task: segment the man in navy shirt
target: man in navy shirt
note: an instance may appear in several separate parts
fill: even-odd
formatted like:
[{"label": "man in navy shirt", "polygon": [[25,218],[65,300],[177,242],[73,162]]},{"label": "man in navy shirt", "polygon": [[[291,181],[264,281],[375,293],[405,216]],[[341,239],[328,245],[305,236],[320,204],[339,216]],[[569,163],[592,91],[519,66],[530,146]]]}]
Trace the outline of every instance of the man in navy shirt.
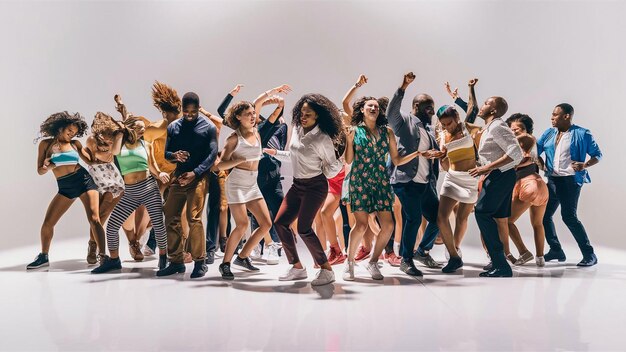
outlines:
[{"label": "man in navy shirt", "polygon": [[168,241],[168,252],[170,263],[166,268],[157,272],[157,276],[165,276],[184,272],[182,227],[180,219],[183,208],[187,206],[186,214],[189,227],[189,233],[188,240],[191,246],[191,254],[194,261],[194,268],[190,278],[198,278],[204,276],[208,269],[204,262],[206,254],[205,241],[205,234],[202,219],[204,200],[207,190],[207,174],[214,163],[218,152],[217,131],[215,125],[206,119],[199,118],[200,98],[194,93],[190,92],[185,94],[182,99],[183,117],[170,124],[167,129],[167,137],[165,151],[165,158],[177,164],[173,180],[169,187],[164,209]]}]

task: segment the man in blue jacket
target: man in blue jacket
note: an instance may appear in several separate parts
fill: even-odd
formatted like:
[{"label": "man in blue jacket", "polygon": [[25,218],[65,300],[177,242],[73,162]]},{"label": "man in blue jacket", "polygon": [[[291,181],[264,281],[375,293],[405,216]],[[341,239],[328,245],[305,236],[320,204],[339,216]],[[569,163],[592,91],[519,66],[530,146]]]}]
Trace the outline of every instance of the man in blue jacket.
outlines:
[{"label": "man in blue jacket", "polygon": [[[570,104],[563,103],[556,106],[552,113],[551,121],[553,127],[545,131],[537,143],[537,151],[539,156],[545,153],[544,169],[548,179],[549,199],[543,221],[547,241],[550,247],[549,251],[545,256],[545,261],[557,260],[561,262],[566,260],[566,256],[558,239],[553,220],[553,216],[558,206],[561,205],[561,216],[564,222],[576,240],[584,258],[579,262],[578,266],[592,266],[597,264],[597,258],[591,245],[586,231],[583,225],[577,217],[577,207],[582,185],[591,181],[586,169],[598,163],[603,155],[589,130],[576,125],[572,124],[574,109]],[[587,154],[591,158],[586,161]]]}]

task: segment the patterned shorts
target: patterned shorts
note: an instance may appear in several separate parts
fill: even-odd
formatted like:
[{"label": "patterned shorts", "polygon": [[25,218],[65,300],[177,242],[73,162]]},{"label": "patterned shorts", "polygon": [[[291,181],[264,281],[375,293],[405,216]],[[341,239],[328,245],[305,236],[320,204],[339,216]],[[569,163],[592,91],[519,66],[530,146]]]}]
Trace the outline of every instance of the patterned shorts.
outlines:
[{"label": "patterned shorts", "polygon": [[97,186],[100,194],[103,194],[108,192],[112,193],[114,198],[119,197],[124,192],[125,186],[124,181],[117,167],[112,163],[105,163],[101,164],[89,165],[89,172]]}]

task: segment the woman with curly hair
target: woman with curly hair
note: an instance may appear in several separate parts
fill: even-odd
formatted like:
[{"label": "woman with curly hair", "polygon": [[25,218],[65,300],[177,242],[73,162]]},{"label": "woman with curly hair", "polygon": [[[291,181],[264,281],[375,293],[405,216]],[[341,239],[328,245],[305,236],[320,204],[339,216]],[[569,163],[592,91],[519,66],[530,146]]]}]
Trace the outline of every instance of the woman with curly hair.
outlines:
[{"label": "woman with curly hair", "polygon": [[120,127],[126,130],[123,139],[113,147],[112,153],[116,156],[125,184],[124,194],[114,209],[107,224],[106,235],[111,257],[105,257],[100,266],[91,271],[95,274],[99,274],[121,269],[121,262],[119,258],[119,230],[123,223],[139,206],[144,205],[149,215],[155,231],[160,253],[159,262],[159,268],[163,269],[167,263],[167,257],[166,253],[167,245],[166,229],[164,225],[163,202],[155,176],[163,183],[169,183],[169,174],[161,171],[155,161],[151,144],[141,139],[145,131],[145,123],[141,117],[129,116]]},{"label": "woman with curly hair", "polygon": [[[533,129],[533,121],[528,115],[516,113],[505,120],[516,136],[522,150],[524,158],[516,168],[517,180],[514,188],[511,209],[511,214],[508,220],[509,236],[521,255],[515,260],[514,265],[522,265],[534,259],[538,267],[545,266],[544,252],[545,236],[545,230],[543,224],[543,219],[547,206],[549,196],[548,187],[546,183],[539,174],[538,158],[535,139],[532,135]],[[515,223],[527,209],[530,214],[530,219],[534,234],[536,257],[528,250],[523,241],[519,231]]]},{"label": "woman with curly hair", "polygon": [[49,259],[48,254],[55,226],[60,219],[78,197],[83,203],[94,239],[96,243],[98,252],[101,257],[105,255],[105,234],[99,217],[99,199],[97,187],[89,173],[79,163],[79,159],[89,163],[89,156],[84,152],[82,144],[73,138],[84,136],[88,128],[87,123],[79,113],[71,114],[66,111],[53,114],[40,125],[40,135],[41,141],[38,148],[37,169],[38,174],[42,175],[51,170],[57,179],[58,192],[54,197],[48,207],[41,230],[41,237],[42,251],[37,256],[34,261],[27,265],[27,269],[34,269],[49,266]]},{"label": "woman with curly hair", "polygon": [[[228,238],[222,263],[219,267],[219,271],[224,280],[234,280],[234,275],[230,268],[232,258],[239,243],[246,231],[250,226],[248,211],[255,217],[258,225],[232,263],[249,271],[259,271],[252,264],[249,257],[252,251],[269,232],[272,225],[269,210],[257,182],[259,163],[263,153],[261,137],[257,127],[257,118],[263,105],[266,101],[271,100],[277,103],[277,107],[268,119],[271,124],[279,118],[285,103],[281,97],[274,97],[270,94],[278,90],[272,90],[261,95],[253,103],[242,101],[235,104],[230,108],[226,118],[229,126],[236,130],[226,139],[226,144],[222,152],[221,159],[217,167],[221,170],[232,169],[226,181],[226,195],[231,213],[235,221],[235,227]],[[291,90],[287,85],[285,92]]]},{"label": "woman with curly hair", "polygon": [[[84,150],[89,154],[91,161],[89,164],[89,172],[97,186],[100,196],[99,208],[100,219],[102,223],[106,222],[108,217],[115,207],[124,191],[124,181],[119,171],[114,162],[112,150],[115,144],[120,144],[123,137],[123,131],[118,124],[113,121],[112,117],[102,112],[97,112],[91,127],[92,134],[87,138]],[[87,263],[92,264],[97,264],[96,251],[96,243],[93,239],[95,234],[92,232],[88,248]]]},{"label": "woman with curly hair", "polygon": [[341,114],[335,104],[321,94],[305,94],[295,105],[292,112],[293,131],[288,152],[276,150],[275,154],[282,157],[289,155],[292,163],[294,181],[286,195],[276,216],[274,225],[281,240],[284,250],[289,262],[292,266],[285,275],[278,277],[282,281],[303,279],[307,278],[307,273],[298,256],[295,243],[294,234],[289,227],[298,218],[297,230],[316,262],[321,268],[311,285],[324,285],[335,281],[334,274],[321,244],[312,227],[316,214],[324,202],[328,192],[328,179],[337,175],[344,166],[337,156],[340,152],[335,147],[343,136],[343,128]]},{"label": "woman with curly hair", "polygon": [[380,230],[377,234],[373,252],[366,268],[374,280],[382,280],[383,276],[378,267],[378,259],[387,245],[394,228],[392,213],[394,200],[394,194],[390,183],[386,165],[388,156],[395,165],[404,165],[418,156],[421,152],[417,151],[403,156],[399,156],[395,135],[389,127],[384,111],[381,111],[377,97],[365,96],[358,99],[353,106],[353,112],[351,120],[352,127],[347,134],[347,143],[345,155],[346,163],[352,163],[349,185],[349,193],[351,210],[355,217],[355,223],[350,234],[350,243],[348,249],[348,258],[345,265],[343,279],[350,281],[355,279],[354,270],[357,247],[361,242],[362,238],[368,227],[370,214],[375,214],[380,224]]}]

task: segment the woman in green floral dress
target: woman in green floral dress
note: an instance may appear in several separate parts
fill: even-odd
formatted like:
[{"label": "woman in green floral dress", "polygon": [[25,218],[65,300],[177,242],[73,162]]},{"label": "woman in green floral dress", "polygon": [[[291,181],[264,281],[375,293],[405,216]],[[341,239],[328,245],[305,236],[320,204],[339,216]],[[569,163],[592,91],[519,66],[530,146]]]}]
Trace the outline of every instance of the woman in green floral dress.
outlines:
[{"label": "woman in green floral dress", "polygon": [[395,165],[404,165],[419,155],[418,151],[401,157],[397,151],[396,137],[388,126],[384,112],[380,112],[379,103],[375,97],[362,97],[355,103],[351,121],[352,127],[347,134],[347,142],[345,155],[346,163],[352,163],[349,185],[350,206],[356,221],[350,233],[350,241],[347,261],[344,270],[343,280],[354,280],[355,252],[368,226],[368,217],[370,213],[375,213],[380,224],[380,231],[377,235],[373,253],[366,267],[373,279],[378,280],[384,279],[377,266],[378,259],[388,241],[393,229],[392,209],[394,198],[386,167],[388,154]]}]

